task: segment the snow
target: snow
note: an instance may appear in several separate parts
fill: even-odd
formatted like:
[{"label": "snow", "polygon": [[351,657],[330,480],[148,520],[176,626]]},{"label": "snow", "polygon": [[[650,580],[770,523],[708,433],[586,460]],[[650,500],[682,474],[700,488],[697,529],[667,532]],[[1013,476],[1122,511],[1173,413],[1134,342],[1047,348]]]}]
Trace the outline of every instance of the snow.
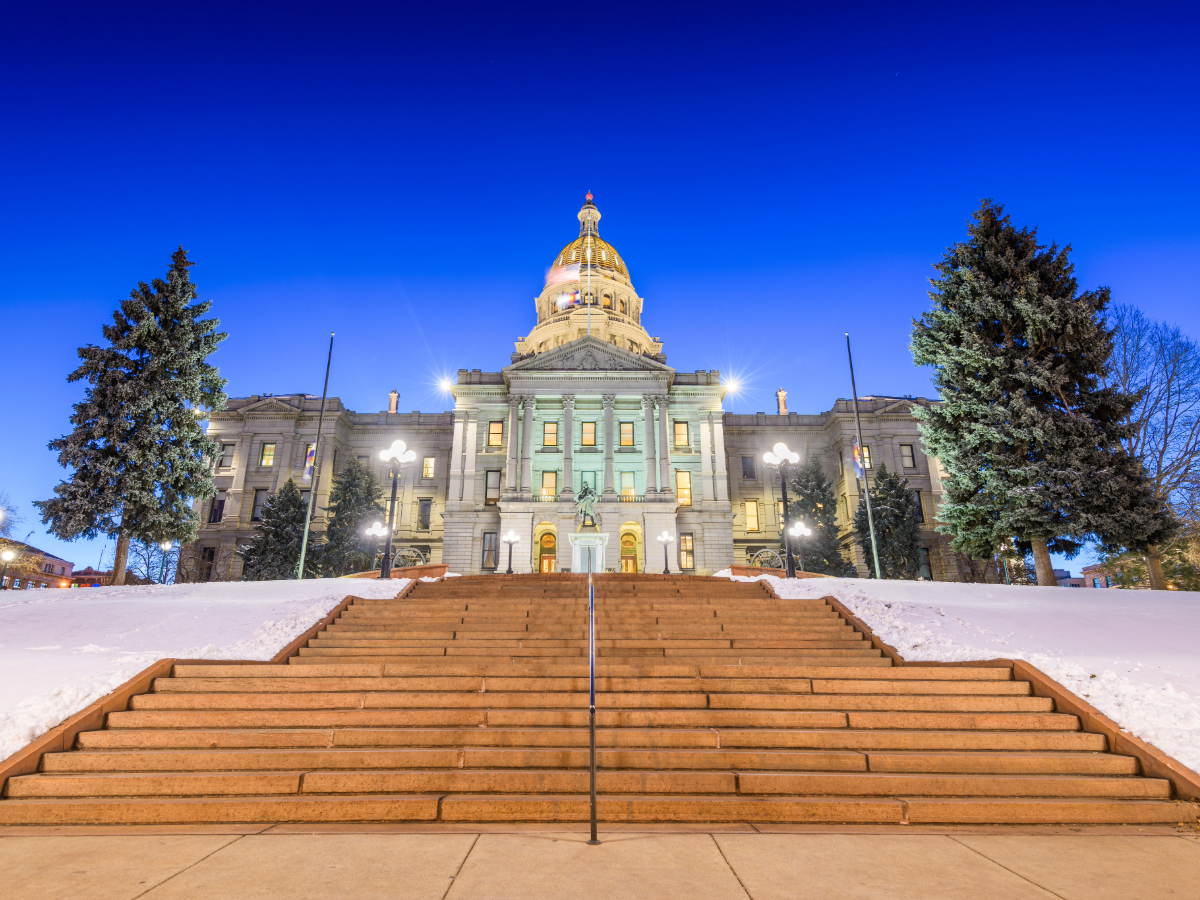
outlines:
[{"label": "snow", "polygon": [[[1193,769],[1200,769],[1200,592],[1079,589],[836,578],[788,579],[761,575],[769,581],[779,596],[789,598],[836,597],[907,661],[953,661],[1001,658],[1023,659],[1086,700],[1119,725]],[[752,581],[758,578],[735,576],[733,580]],[[730,578],[728,569],[716,575]]]},{"label": "snow", "polygon": [[0,760],[7,757],[161,658],[251,659],[268,660],[351,595],[369,598],[392,598],[406,587],[410,579],[376,580],[314,579],[310,580],[7,591],[0,593]]}]

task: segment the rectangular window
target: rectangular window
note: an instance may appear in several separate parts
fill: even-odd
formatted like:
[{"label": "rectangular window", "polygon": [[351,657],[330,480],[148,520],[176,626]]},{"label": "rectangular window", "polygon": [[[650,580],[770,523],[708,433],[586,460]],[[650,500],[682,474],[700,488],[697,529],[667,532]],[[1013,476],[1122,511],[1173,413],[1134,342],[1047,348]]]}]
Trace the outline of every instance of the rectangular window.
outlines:
[{"label": "rectangular window", "polygon": [[905,468],[915,468],[915,458],[913,445],[909,444],[901,444],[900,446],[902,465]]},{"label": "rectangular window", "polygon": [[869,446],[862,446],[862,455],[863,467],[868,470],[872,468],[870,450]]},{"label": "rectangular window", "polygon": [[356,455],[356,459],[365,467],[363,468],[369,468],[370,460],[370,455]]},{"label": "rectangular window", "polygon": [[685,470],[676,470],[676,485],[677,501],[680,506],[692,506],[692,493],[690,472]]},{"label": "rectangular window", "polygon": [[226,493],[222,490],[212,499],[208,519],[209,524],[222,522],[224,508],[226,497]]},{"label": "rectangular window", "polygon": [[755,500],[745,500],[744,504],[746,520],[746,532],[756,532],[760,531],[760,526],[758,510],[758,502]]},{"label": "rectangular window", "polygon": [[275,443],[263,443],[261,447],[260,456],[260,466],[266,467],[273,466],[275,453]]},{"label": "rectangular window", "polygon": [[681,533],[679,536],[679,566],[681,570],[690,570],[694,569],[694,547],[693,534],[689,533]]},{"label": "rectangular window", "polygon": [[921,491],[917,490],[913,492],[916,501],[918,522],[925,523],[925,517],[921,495]]},{"label": "rectangular window", "polygon": [[221,453],[219,463],[219,468],[227,468],[232,467],[233,463],[234,453],[236,445],[233,443],[223,443],[221,446]]},{"label": "rectangular window", "polygon": [[300,492],[301,504],[303,508],[307,509],[309,498],[311,491],[307,490],[301,490]]},{"label": "rectangular window", "polygon": [[741,456],[742,472],[742,478],[745,480],[751,480],[755,478],[755,461],[753,457]]},{"label": "rectangular window", "polygon": [[497,567],[498,563],[498,533],[484,533],[482,543],[482,556],[481,567],[485,569],[493,569]]},{"label": "rectangular window", "polygon": [[689,447],[690,445],[688,426],[687,422],[676,421],[674,424],[674,447]]},{"label": "rectangular window", "polygon": [[918,578],[932,581],[929,550],[923,547],[919,549],[919,567]]},{"label": "rectangular window", "polygon": [[555,496],[557,493],[557,471],[544,471],[542,474],[542,489],[541,494],[546,497]]},{"label": "rectangular window", "polygon": [[585,471],[580,473],[580,489],[585,484],[598,493],[600,489],[597,477],[597,473],[593,471]]},{"label": "rectangular window", "polygon": [[780,529],[782,529],[784,525],[784,513],[783,502],[781,499],[776,501],[777,522]]},{"label": "rectangular window", "polygon": [[849,526],[850,522],[848,511],[848,500],[844,494],[841,499],[843,525]]},{"label": "rectangular window", "polygon": [[254,491],[251,515],[251,521],[261,521],[263,508],[268,496],[268,490],[264,489],[255,489]]},{"label": "rectangular window", "polygon": [[839,451],[838,455],[839,467],[839,474],[844,475],[845,469],[844,463],[845,461],[845,457],[844,452]]},{"label": "rectangular window", "polygon": [[620,446],[627,447],[633,447],[635,444],[634,439],[633,422],[620,422]]},{"label": "rectangular window", "polygon": [[485,505],[490,506],[497,505],[500,497],[501,473],[499,470],[486,471],[485,478]]},{"label": "rectangular window", "polygon": [[422,472],[422,478],[431,479],[435,477],[435,457],[426,457],[423,459]]},{"label": "rectangular window", "polygon": [[1099,578],[1093,578],[1093,588],[1098,589],[1101,587]]},{"label": "rectangular window", "polygon": [[596,446],[596,422],[591,421],[581,423],[581,446],[588,447],[592,447]]},{"label": "rectangular window", "polygon": [[487,446],[492,447],[499,447],[503,446],[503,432],[504,424],[502,420],[500,421],[493,421],[489,422]]},{"label": "rectangular window", "polygon": [[620,472],[621,486],[621,495],[629,497],[635,496],[634,472]]},{"label": "rectangular window", "polygon": [[558,446],[558,422],[545,422],[543,432],[543,446]]},{"label": "rectangular window", "polygon": [[432,512],[432,499],[418,499],[418,514],[417,529],[426,531],[430,529],[431,516]]},{"label": "rectangular window", "polygon": [[199,574],[201,582],[207,582],[212,580],[215,561],[216,548],[212,547],[201,548],[200,559],[200,569]]}]

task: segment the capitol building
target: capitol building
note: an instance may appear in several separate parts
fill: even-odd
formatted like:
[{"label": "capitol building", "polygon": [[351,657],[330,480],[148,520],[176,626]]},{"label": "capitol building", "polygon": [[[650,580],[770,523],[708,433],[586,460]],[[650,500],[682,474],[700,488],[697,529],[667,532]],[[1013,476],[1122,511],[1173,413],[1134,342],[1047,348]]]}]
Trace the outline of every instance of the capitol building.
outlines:
[{"label": "capitol building", "polygon": [[[844,553],[866,577],[866,561],[851,528],[861,492],[851,464],[855,422],[851,401],[839,398],[825,413],[789,413],[781,390],[774,413],[734,414],[722,410],[726,389],[717,370],[678,371],[668,366],[663,341],[644,327],[644,306],[622,255],[599,235],[600,214],[590,194],[578,214],[579,234],[552,258],[545,286],[535,302],[535,322],[499,370],[461,369],[451,390],[455,409],[444,413],[399,412],[394,390],[386,410],[368,413],[349,410],[335,397],[327,402],[315,488],[314,527],[319,530],[332,476],[353,455],[372,467],[390,495],[390,475],[378,452],[400,438],[417,455],[398,491],[394,544],[465,575],[505,571],[509,560],[499,538],[510,531],[519,536],[511,559],[514,572],[551,572],[572,570],[570,535],[577,531],[575,496],[585,483],[598,493],[596,524],[607,537],[602,570],[662,572],[662,531],[673,536],[666,563],[671,572],[705,575],[748,561],[758,550],[781,547],[782,507],[778,474],[764,466],[762,454],[782,440],[805,461],[818,458],[835,487]],[[234,397],[209,419],[209,434],[223,445],[215,474],[216,498],[198,502],[201,532],[183,554],[200,578],[224,580],[241,576],[236,548],[250,539],[266,498],[290,478],[306,491],[305,467],[315,439],[321,398],[311,395]],[[923,515],[922,574],[935,580],[960,580],[953,553],[933,528],[941,491],[936,462],[923,453],[912,408],[931,402],[920,397],[860,397],[865,459],[904,475],[919,495]]]}]

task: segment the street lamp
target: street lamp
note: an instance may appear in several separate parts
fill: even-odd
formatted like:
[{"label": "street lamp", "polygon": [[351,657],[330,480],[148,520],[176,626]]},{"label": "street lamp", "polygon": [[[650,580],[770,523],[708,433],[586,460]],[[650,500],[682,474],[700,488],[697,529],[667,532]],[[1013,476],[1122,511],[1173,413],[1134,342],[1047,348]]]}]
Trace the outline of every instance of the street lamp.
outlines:
[{"label": "street lamp", "polygon": [[407,450],[404,440],[396,439],[390,447],[380,452],[380,458],[390,465],[392,476],[391,501],[388,514],[387,537],[384,554],[381,564],[380,579],[389,579],[391,575],[391,554],[398,481],[401,471],[409,466],[415,458],[415,451]]},{"label": "street lamp", "polygon": [[664,530],[664,532],[655,538],[663,545],[664,553],[664,575],[670,574],[669,570],[668,553],[668,547],[669,543],[673,542],[674,538],[668,531]]},{"label": "street lamp", "polygon": [[813,532],[801,521],[797,521],[788,532],[792,537],[796,538],[796,544],[799,557],[799,567],[800,571],[804,571],[801,536],[810,536]]},{"label": "street lamp", "polygon": [[0,555],[0,559],[2,559],[4,564],[2,572],[0,572],[0,589],[8,589],[6,574],[8,565],[14,558],[16,554],[11,550],[5,550]]},{"label": "street lamp", "polygon": [[786,485],[786,470],[788,465],[793,465],[799,462],[799,454],[791,452],[785,443],[780,442],[774,445],[773,451],[769,451],[764,454],[764,462],[771,468],[778,469],[781,480],[781,493],[783,505],[785,557],[785,572],[787,578],[795,578],[795,562],[791,552],[788,531],[789,524],[787,490]]},{"label": "street lamp", "polygon": [[173,541],[165,541],[160,544],[160,548],[163,552],[161,565],[160,568],[160,584],[165,583],[165,571],[167,556],[173,545]]},{"label": "street lamp", "polygon": [[[387,533],[381,522],[375,522],[373,525],[365,530],[365,535],[377,538],[387,535]],[[373,560],[374,554],[378,552],[378,540],[375,540],[373,550]]]},{"label": "street lamp", "polygon": [[503,542],[508,545],[508,566],[505,574],[513,574],[512,563],[512,559],[513,545],[520,541],[520,536],[510,529],[502,538]]}]

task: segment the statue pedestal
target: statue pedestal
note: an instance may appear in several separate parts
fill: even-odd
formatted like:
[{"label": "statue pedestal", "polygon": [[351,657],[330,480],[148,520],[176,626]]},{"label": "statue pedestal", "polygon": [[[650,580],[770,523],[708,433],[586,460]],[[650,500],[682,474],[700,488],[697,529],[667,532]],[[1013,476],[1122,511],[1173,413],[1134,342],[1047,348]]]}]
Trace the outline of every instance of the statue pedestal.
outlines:
[{"label": "statue pedestal", "polygon": [[589,548],[591,552],[591,571],[598,574],[605,572],[605,550],[609,537],[607,533],[589,532],[581,532],[568,535],[572,550],[572,573],[586,573],[588,569]]}]

